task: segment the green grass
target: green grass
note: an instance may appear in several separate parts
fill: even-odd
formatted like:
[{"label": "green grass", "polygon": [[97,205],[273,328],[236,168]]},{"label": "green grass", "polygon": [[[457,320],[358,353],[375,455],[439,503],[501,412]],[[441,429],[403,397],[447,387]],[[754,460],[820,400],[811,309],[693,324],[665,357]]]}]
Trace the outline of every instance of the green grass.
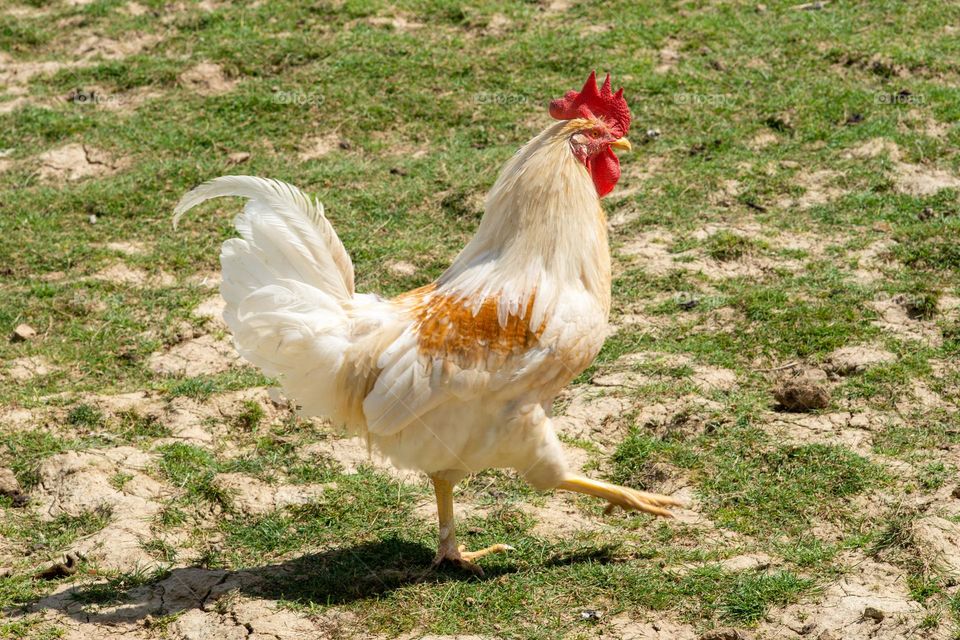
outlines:
[{"label": "green grass", "polygon": [[[902,163],[955,176],[960,168],[960,41],[943,28],[960,18],[952,3],[827,3],[822,10],[799,11],[786,0],[754,5],[652,2],[576,3],[557,13],[542,2],[491,0],[452,7],[434,0],[236,3],[174,7],[152,0],[138,17],[111,0],[75,6],[28,1],[45,15],[0,13],[0,47],[16,61],[77,62],[76,41],[92,33],[126,43],[138,33],[162,33],[163,42],[118,60],[97,56],[23,82],[26,105],[0,114],[0,335],[25,322],[40,334],[27,342],[0,340],[0,361],[42,357],[49,372],[0,386],[0,464],[13,470],[28,500],[0,497],[0,530],[13,541],[12,575],[0,578],[0,606],[19,608],[66,582],[77,582],[84,607],[106,606],[166,574],[135,573],[41,583],[32,578],[31,544],[50,557],[110,522],[107,511],[41,521],[36,516],[42,463],[63,452],[132,445],[155,458],[145,471],[167,489],[143,549],[163,563],[255,570],[274,562],[305,578],[270,577],[264,593],[289,608],[321,616],[344,609],[358,614],[352,633],[470,633],[519,638],[591,637],[607,632],[615,614],[679,618],[701,631],[717,625],[754,626],[849,570],[846,553],[871,553],[901,568],[930,625],[960,625],[960,604],[943,577],[917,564],[907,517],[882,521],[859,510],[885,496],[946,493],[957,471],[945,452],[960,441],[953,399],[959,386],[960,320],[942,308],[960,295],[957,188],[916,195],[899,188]],[[217,202],[192,213],[175,233],[170,226],[171,208],[187,189],[218,174],[245,173],[284,179],[319,197],[356,265],[358,290],[390,297],[438,276],[476,228],[485,194],[504,161],[550,121],[545,107],[596,67],[624,86],[634,117],[620,188],[605,200],[615,258],[612,317],[619,327],[577,385],[627,369],[641,382],[602,389],[625,404],[598,432],[563,436],[567,446],[587,452],[590,474],[649,490],[688,485],[703,515],[743,547],[729,548],[693,526],[619,514],[578,535],[543,535],[535,512],[552,504],[511,472],[488,471],[462,482],[456,496],[477,510],[461,527],[468,547],[508,541],[518,552],[484,561],[489,579],[426,571],[435,545],[434,524],[412,506],[430,499],[426,485],[393,481],[365,466],[356,474],[318,453],[332,432],[249,400],[205,419],[212,446],[177,441],[170,406],[209,407],[225,394],[275,384],[250,366],[191,377],[156,373],[149,357],[215,328],[193,310],[215,292],[192,277],[214,271],[239,201]],[[864,437],[816,444],[771,431],[774,378],[785,364],[818,368],[838,347],[872,343],[895,353],[897,361],[829,382],[832,402],[825,415],[870,412]],[[271,485],[325,484],[320,500],[256,516],[240,513],[216,478],[222,473],[245,474]],[[78,141],[124,162],[114,174],[75,181],[41,179],[40,155]],[[219,64],[231,91],[208,96],[180,82],[181,73],[202,61]],[[874,303],[893,301],[935,340],[883,327]],[[62,630],[31,617],[0,623],[0,637],[54,638]],[[670,265],[658,267],[628,251],[644,233],[663,235]],[[758,550],[782,561],[773,571],[729,572],[722,560]],[[116,411],[96,397],[144,390],[161,409]],[[143,283],[108,282],[95,276],[118,261],[147,275]],[[850,151],[878,137],[897,144],[900,156],[860,157]],[[706,388],[699,376],[706,366],[730,369],[737,379],[732,388]],[[864,278],[859,255],[881,241],[877,279]],[[335,139],[329,154],[305,161],[298,156],[310,140]],[[138,491],[133,475],[121,469],[107,479],[117,491]],[[63,97],[75,90],[97,90],[101,104],[70,103]],[[919,382],[947,406],[921,406],[913,393]],[[573,501],[583,518],[604,518],[595,500]],[[107,104],[142,92],[148,97],[137,108],[111,109]],[[658,70],[666,46],[680,54],[674,69]],[[144,251],[126,256],[107,244],[140,242]],[[578,618],[586,607],[606,611],[599,624]],[[730,271],[734,278],[699,273],[700,263]],[[158,634],[174,623],[175,614],[151,620]],[[387,19],[398,16],[423,28],[394,28]],[[238,167],[227,159],[235,151],[252,154]],[[384,267],[402,261],[414,266],[413,273]],[[820,186],[809,185],[816,172],[830,172]]]}]

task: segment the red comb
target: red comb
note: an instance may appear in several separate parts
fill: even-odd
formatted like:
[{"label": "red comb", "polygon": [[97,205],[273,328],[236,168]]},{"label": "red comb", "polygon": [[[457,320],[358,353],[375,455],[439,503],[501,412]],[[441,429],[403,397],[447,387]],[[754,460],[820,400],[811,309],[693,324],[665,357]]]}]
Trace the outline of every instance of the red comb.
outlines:
[{"label": "red comb", "polygon": [[627,134],[631,120],[629,108],[623,96],[622,86],[614,95],[611,90],[609,73],[602,86],[598,90],[595,71],[590,75],[580,92],[570,91],[562,98],[551,101],[548,111],[552,117],[559,120],[596,117],[601,118],[611,127],[611,133],[620,138]]}]

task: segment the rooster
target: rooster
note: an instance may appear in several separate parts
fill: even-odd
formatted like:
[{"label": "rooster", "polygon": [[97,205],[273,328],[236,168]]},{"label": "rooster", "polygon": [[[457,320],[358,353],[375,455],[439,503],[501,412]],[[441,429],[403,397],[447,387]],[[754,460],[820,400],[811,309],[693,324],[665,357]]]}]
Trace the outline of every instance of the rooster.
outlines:
[{"label": "rooster", "polygon": [[354,265],[319,204],[285,182],[246,176],[223,176],[187,192],[175,209],[174,226],[189,209],[216,196],[240,196],[249,200],[234,224],[240,236],[223,242],[221,255],[224,316],[241,356],[277,379],[304,414],[325,417],[366,441],[399,468],[420,470],[429,476],[435,490],[439,524],[439,548],[433,565],[448,563],[482,574],[476,560],[488,554],[512,550],[506,543],[468,552],[456,542],[452,488],[464,477],[487,468],[513,468],[537,490],[559,489],[591,495],[625,509],[669,517],[674,499],[579,476],[569,469],[550,417],[554,396],[593,361],[604,341],[611,302],[611,270],[605,218],[599,199],[611,192],[621,175],[616,151],[631,151],[627,135],[631,117],[622,89],[612,93],[609,74],[599,89],[593,72],[583,87],[549,103],[549,113],[556,121],[520,149],[506,164],[486,198],[485,211],[476,234],[437,281],[390,299],[354,291]]}]

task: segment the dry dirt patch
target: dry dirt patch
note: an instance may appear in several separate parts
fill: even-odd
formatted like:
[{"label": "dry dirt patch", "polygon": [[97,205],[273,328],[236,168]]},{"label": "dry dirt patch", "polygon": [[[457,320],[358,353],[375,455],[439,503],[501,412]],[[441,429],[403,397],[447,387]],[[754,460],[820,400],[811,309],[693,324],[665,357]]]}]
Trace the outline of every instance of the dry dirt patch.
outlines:
[{"label": "dry dirt patch", "polygon": [[53,61],[32,61],[18,62],[4,52],[0,52],[0,86],[4,86],[9,94],[15,88],[24,87],[35,75],[51,75],[62,69],[72,65],[63,62]]},{"label": "dry dirt patch", "polygon": [[874,455],[872,449],[873,433],[895,420],[894,416],[869,412],[854,413],[846,411],[808,415],[775,413],[768,414],[767,429],[775,434],[781,441],[802,444],[812,443],[830,445],[841,445],[863,456],[873,459]]},{"label": "dry dirt patch", "polygon": [[216,476],[215,483],[228,492],[232,506],[241,513],[249,515],[263,515],[276,509],[294,505],[306,504],[320,497],[326,489],[336,487],[335,483],[328,485],[278,485],[268,484],[254,477],[240,473],[223,473]]},{"label": "dry dirt patch", "polygon": [[777,135],[770,131],[766,130],[761,130],[752,137],[748,143],[748,147],[755,150],[759,150],[775,144],[779,144],[780,139]]},{"label": "dry dirt patch", "polygon": [[798,271],[804,266],[801,261],[783,257],[757,255],[753,253],[747,253],[737,259],[721,260],[702,255],[699,249],[694,249],[673,253],[669,250],[675,238],[668,232],[652,231],[640,233],[620,248],[621,255],[630,257],[652,275],[665,275],[674,270],[682,270],[703,275],[713,280],[719,280],[738,277],[761,278],[781,270]]},{"label": "dry dirt patch", "polygon": [[150,252],[150,246],[146,243],[138,241],[116,241],[114,242],[109,242],[102,246],[107,249],[128,256],[135,256],[144,255]]},{"label": "dry dirt patch", "polygon": [[[74,516],[99,510],[109,515],[109,522],[103,529],[74,543],[68,551],[76,553],[102,568],[129,571],[142,567],[156,566],[156,561],[142,549],[142,543],[151,538],[150,521],[161,509],[158,499],[169,490],[143,472],[153,461],[152,455],[131,447],[118,448],[85,452],[70,451],[54,455],[43,462],[39,470],[40,483],[34,497],[39,499],[41,517],[52,518],[62,514]],[[121,490],[111,483],[111,479],[121,472],[128,477]]]},{"label": "dry dirt patch", "polygon": [[207,298],[203,301],[194,309],[193,314],[198,317],[207,319],[210,327],[219,330],[225,330],[228,328],[223,318],[226,302],[220,294],[216,294]]},{"label": "dry dirt patch", "polygon": [[675,69],[678,65],[681,57],[679,49],[682,44],[680,41],[673,39],[668,39],[658,53],[658,63],[654,70],[659,74],[667,73]]},{"label": "dry dirt patch", "polygon": [[104,268],[92,275],[93,279],[111,283],[132,286],[155,286],[164,287],[171,286],[176,283],[175,277],[163,272],[152,274],[138,268],[132,267],[122,262],[118,262]]},{"label": "dry dirt patch", "polygon": [[823,169],[811,172],[803,171],[796,176],[796,184],[804,189],[804,193],[798,197],[786,197],[779,200],[776,204],[781,208],[787,208],[797,207],[801,209],[806,209],[816,206],[825,204],[842,196],[844,191],[833,184],[839,175],[836,171]]},{"label": "dry dirt patch", "polygon": [[868,305],[880,315],[879,319],[872,321],[874,325],[905,340],[914,340],[935,347],[942,343],[942,338],[935,321],[916,318],[911,318],[905,306],[895,299],[882,299],[869,302]]},{"label": "dry dirt patch", "polygon": [[[918,626],[923,616],[923,608],[910,597],[904,572],[893,565],[877,562],[856,553],[845,553],[842,564],[850,569],[848,573],[828,586],[816,602],[805,602],[790,606],[778,613],[769,614],[760,629],[776,638],[788,637],[831,638],[847,640],[903,640],[917,637]],[[868,610],[879,612],[879,617]]]},{"label": "dry dirt patch", "polygon": [[180,85],[203,96],[219,95],[231,92],[239,80],[228,78],[220,65],[208,62],[203,62],[182,73],[179,77]]},{"label": "dry dirt patch", "polygon": [[41,356],[25,356],[13,360],[8,363],[5,374],[14,380],[21,382],[25,382],[39,376],[49,375],[57,369],[45,358]]},{"label": "dry dirt patch", "polygon": [[374,26],[387,26],[398,32],[408,32],[422,29],[425,25],[422,23],[412,20],[401,15],[392,17],[371,17],[366,20],[367,23]]},{"label": "dry dirt patch", "polygon": [[39,172],[40,178],[49,182],[55,182],[64,180],[75,181],[90,177],[102,177],[112,175],[124,167],[128,163],[112,158],[107,152],[79,143],[72,143],[43,153],[38,156],[41,165]]},{"label": "dry dirt patch", "polygon": [[411,276],[416,274],[417,270],[416,266],[408,262],[402,261],[390,261],[387,265],[388,270],[395,275],[400,276]]},{"label": "dry dirt patch", "polygon": [[152,354],[147,363],[149,370],[159,374],[192,377],[220,373],[240,363],[239,356],[231,343],[208,334],[181,343],[164,352]]},{"label": "dry dirt patch", "polygon": [[960,524],[935,516],[926,516],[914,522],[912,534],[914,541],[920,549],[921,553],[932,566],[951,575],[960,576]]},{"label": "dry dirt patch", "polygon": [[845,157],[852,158],[874,158],[882,156],[888,157],[893,163],[893,178],[897,191],[915,196],[926,196],[935,194],[943,189],[951,189],[960,188],[960,177],[948,171],[922,164],[907,163],[902,160],[902,152],[894,142],[883,138],[874,138],[863,143],[845,153]]},{"label": "dry dirt patch", "polygon": [[839,348],[827,356],[824,365],[826,371],[839,375],[847,375],[864,371],[874,366],[896,362],[896,355],[879,347],[867,345],[857,345]]},{"label": "dry dirt patch", "polygon": [[335,132],[309,138],[302,143],[299,147],[298,158],[304,161],[322,158],[337,149],[340,143],[340,136]]},{"label": "dry dirt patch", "polygon": [[99,58],[110,60],[122,59],[128,56],[137,54],[152,47],[163,39],[159,34],[128,33],[123,40],[117,40],[91,33],[80,42],[74,52],[73,58],[81,60],[89,60]]},{"label": "dry dirt patch", "polygon": [[301,450],[301,454],[306,460],[312,457],[327,458],[336,461],[342,468],[345,473],[356,473],[361,466],[368,465],[385,474],[390,476],[399,481],[418,483],[423,480],[422,474],[416,471],[398,469],[376,451],[368,448],[366,443],[359,438],[331,438],[308,445]]},{"label": "dry dirt patch", "polygon": [[955,189],[960,188],[960,178],[948,171],[924,165],[904,163],[896,163],[894,173],[894,180],[898,190],[904,193],[915,196],[924,196],[933,195],[944,189]]},{"label": "dry dirt patch", "polygon": [[891,258],[892,249],[897,245],[897,241],[887,238],[876,241],[856,253],[857,267],[854,271],[853,276],[855,281],[862,284],[870,284],[885,277],[884,269],[891,269],[897,267],[898,263]]}]

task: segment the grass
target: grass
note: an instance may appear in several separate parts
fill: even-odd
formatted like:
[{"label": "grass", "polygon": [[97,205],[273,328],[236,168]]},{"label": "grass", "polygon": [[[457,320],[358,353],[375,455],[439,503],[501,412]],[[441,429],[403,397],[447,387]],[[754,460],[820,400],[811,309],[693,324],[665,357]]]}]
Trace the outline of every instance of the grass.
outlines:
[{"label": "grass", "polygon": [[[0,115],[0,334],[26,322],[39,333],[32,341],[0,341],[3,366],[41,358],[47,372],[0,386],[0,466],[11,468],[28,497],[28,506],[0,496],[0,530],[14,544],[0,588],[2,608],[24,606],[69,581],[86,607],[110,606],[167,574],[135,573],[36,582],[29,548],[51,557],[111,522],[107,511],[38,520],[43,463],[68,452],[133,446],[154,460],[144,471],[166,490],[142,548],[163,563],[255,570],[271,563],[296,571],[304,580],[268,580],[263,594],[300,613],[358,616],[346,634],[415,632],[545,638],[614,634],[608,620],[618,614],[681,619],[701,631],[721,624],[763,629],[764,617],[795,601],[816,601],[821,587],[850,569],[848,554],[871,553],[902,568],[930,626],[960,624],[960,603],[941,576],[916,564],[907,518],[884,519],[860,509],[884,496],[945,495],[957,473],[944,451],[960,442],[955,406],[960,323],[949,307],[960,294],[957,185],[919,194],[902,188],[905,164],[926,175],[960,170],[959,41],[942,27],[960,19],[954,3],[827,3],[822,10],[798,11],[795,2],[769,1],[764,12],[751,5],[653,2],[572,3],[560,12],[545,2],[486,1],[454,7],[432,0],[186,4],[173,9],[157,0],[141,0],[142,15],[113,0],[48,5],[30,0],[19,15],[0,10],[0,46],[14,61],[78,61],[73,40],[93,35],[129,44],[141,33],[159,33],[162,42],[119,58],[99,54],[21,82],[26,103]],[[357,290],[390,296],[433,280],[473,233],[497,169],[548,121],[546,102],[573,87],[594,67],[623,84],[635,116],[619,189],[605,201],[615,259],[612,317],[619,327],[577,385],[626,369],[640,382],[603,388],[625,407],[596,433],[563,434],[563,442],[587,455],[590,474],[650,490],[689,485],[703,516],[738,543],[717,543],[696,526],[614,514],[581,534],[544,534],[535,513],[552,503],[509,472],[487,471],[459,484],[457,498],[473,507],[462,534],[469,547],[508,541],[519,551],[487,562],[488,580],[474,580],[450,571],[423,576],[435,545],[433,523],[412,505],[430,501],[426,486],[392,480],[363,465],[357,473],[320,454],[331,432],[249,398],[205,419],[213,445],[181,440],[170,407],[208,408],[229,394],[274,383],[249,366],[193,376],[158,373],[150,356],[219,329],[193,311],[214,292],[195,276],[218,270],[218,253],[240,203],[223,201],[194,212],[174,233],[169,216],[180,194],[205,179],[231,172],[285,179],[318,196],[356,264]],[[800,426],[784,437],[769,393],[781,366],[820,367],[838,347],[862,344],[887,348],[897,360],[830,382],[831,408],[798,421],[867,415],[869,429],[842,425],[814,443]],[[253,516],[241,513],[216,478],[223,473],[244,474],[271,486],[324,484],[324,494],[310,503]],[[41,177],[41,155],[78,141],[121,162],[115,173],[73,181]],[[222,93],[197,91],[180,76],[201,61],[218,64],[230,88]],[[57,637],[57,627],[30,616],[0,623],[0,637]],[[723,560],[757,550],[781,561],[770,571],[728,571]],[[646,234],[662,236],[666,267],[631,252]],[[914,333],[887,328],[876,305],[892,302],[905,312]],[[103,396],[145,391],[153,408],[114,409]],[[119,493],[140,491],[133,474],[118,467],[106,480]],[[852,153],[877,138],[896,143],[900,157]],[[736,385],[706,386],[703,367],[728,368]],[[134,282],[110,281],[101,274],[119,263],[144,275]],[[602,505],[578,499],[578,515],[599,521]],[[300,156],[320,138],[332,148],[320,158]],[[158,635],[177,623],[173,614],[151,618]],[[939,400],[927,407],[915,395],[919,384]],[[84,103],[64,98],[78,89],[99,97]],[[579,618],[585,608],[605,611],[597,623]],[[239,151],[251,154],[240,166],[228,158]]]}]

